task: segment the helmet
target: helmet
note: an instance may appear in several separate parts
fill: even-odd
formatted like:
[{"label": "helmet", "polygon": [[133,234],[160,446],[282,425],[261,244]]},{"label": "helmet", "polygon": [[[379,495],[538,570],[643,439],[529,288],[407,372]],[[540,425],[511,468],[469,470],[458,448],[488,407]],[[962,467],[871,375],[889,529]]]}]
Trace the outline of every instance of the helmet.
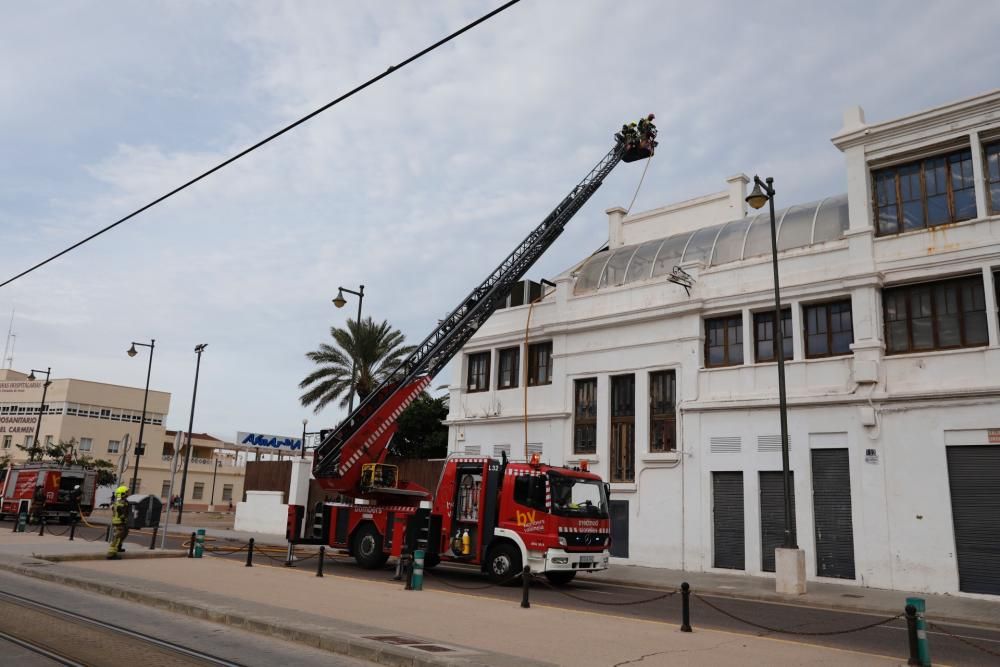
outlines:
[{"label": "helmet", "polygon": [[123,486],[118,487],[116,490],[116,495],[124,495],[128,493],[129,489],[128,487],[123,485]]}]

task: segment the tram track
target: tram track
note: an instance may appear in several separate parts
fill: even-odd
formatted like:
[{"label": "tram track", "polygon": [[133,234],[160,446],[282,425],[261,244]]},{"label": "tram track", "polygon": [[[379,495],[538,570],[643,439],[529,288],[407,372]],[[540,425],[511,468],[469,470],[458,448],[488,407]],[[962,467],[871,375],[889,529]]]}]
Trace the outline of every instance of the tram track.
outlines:
[{"label": "tram track", "polygon": [[[0,639],[52,660],[57,664],[69,666],[81,666],[122,663],[123,653],[136,653],[145,665],[212,665],[222,667],[245,667],[240,663],[234,662],[166,640],[5,591],[0,591],[0,608],[5,606],[18,613],[0,613]],[[67,646],[72,649],[72,657],[67,650]]]}]

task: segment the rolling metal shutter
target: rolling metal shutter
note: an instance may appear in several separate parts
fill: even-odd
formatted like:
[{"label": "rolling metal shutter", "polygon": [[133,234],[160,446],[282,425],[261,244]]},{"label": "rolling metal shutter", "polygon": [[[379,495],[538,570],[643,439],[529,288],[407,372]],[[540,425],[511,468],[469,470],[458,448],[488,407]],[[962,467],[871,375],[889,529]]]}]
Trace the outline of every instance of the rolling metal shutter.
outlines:
[{"label": "rolling metal shutter", "polygon": [[946,447],[959,578],[959,589],[964,592],[1000,595],[1000,446],[950,446]]},{"label": "rolling metal shutter", "polygon": [[848,449],[815,449],[811,450],[817,576],[855,579],[852,512]]},{"label": "rolling metal shutter", "polygon": [[616,557],[629,558],[629,514],[628,501],[618,500],[609,500],[609,511],[611,523],[611,540],[610,555]]},{"label": "rolling metal shutter", "polygon": [[[762,570],[766,572],[775,572],[775,549],[782,546],[784,542],[784,508],[783,475],[781,471],[768,472],[759,472],[761,521]],[[794,473],[790,471],[792,492],[791,506],[792,512],[792,529],[795,530],[794,479]]]},{"label": "rolling metal shutter", "polygon": [[713,485],[714,567],[743,570],[745,566],[745,545],[743,479],[743,472],[713,472]]}]

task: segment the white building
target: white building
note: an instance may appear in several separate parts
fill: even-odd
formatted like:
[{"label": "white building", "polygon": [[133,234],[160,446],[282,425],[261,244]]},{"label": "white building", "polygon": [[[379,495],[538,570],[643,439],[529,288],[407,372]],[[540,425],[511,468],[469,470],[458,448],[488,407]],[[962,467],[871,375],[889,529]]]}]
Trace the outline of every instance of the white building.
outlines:
[{"label": "white building", "polygon": [[[866,125],[861,108],[850,109],[833,143],[846,157],[847,194],[777,210],[791,454],[798,545],[806,552],[808,578],[918,591],[1000,595],[1000,334],[997,311],[1000,258],[1000,90],[887,122]],[[537,449],[551,463],[574,465],[584,459],[611,484],[615,553],[623,563],[759,575],[774,569],[773,549],[782,542],[783,512],[776,364],[773,360],[773,289],[768,208],[749,212],[744,202],[748,180],[740,174],[722,192],[628,216],[619,208],[608,210],[610,246],[561,275],[538,303],[499,310],[466,347],[451,390],[450,450],[520,456]],[[676,265],[695,278],[691,293],[666,279]]]}]

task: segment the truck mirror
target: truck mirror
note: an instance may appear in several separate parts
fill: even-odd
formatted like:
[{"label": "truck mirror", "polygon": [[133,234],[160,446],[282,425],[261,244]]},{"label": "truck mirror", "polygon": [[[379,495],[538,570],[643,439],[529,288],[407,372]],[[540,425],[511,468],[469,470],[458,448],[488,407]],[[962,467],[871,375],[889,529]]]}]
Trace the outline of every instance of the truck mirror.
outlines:
[{"label": "truck mirror", "polygon": [[604,488],[607,500],[610,501],[611,491],[611,487],[610,483],[606,482],[604,484]]}]

